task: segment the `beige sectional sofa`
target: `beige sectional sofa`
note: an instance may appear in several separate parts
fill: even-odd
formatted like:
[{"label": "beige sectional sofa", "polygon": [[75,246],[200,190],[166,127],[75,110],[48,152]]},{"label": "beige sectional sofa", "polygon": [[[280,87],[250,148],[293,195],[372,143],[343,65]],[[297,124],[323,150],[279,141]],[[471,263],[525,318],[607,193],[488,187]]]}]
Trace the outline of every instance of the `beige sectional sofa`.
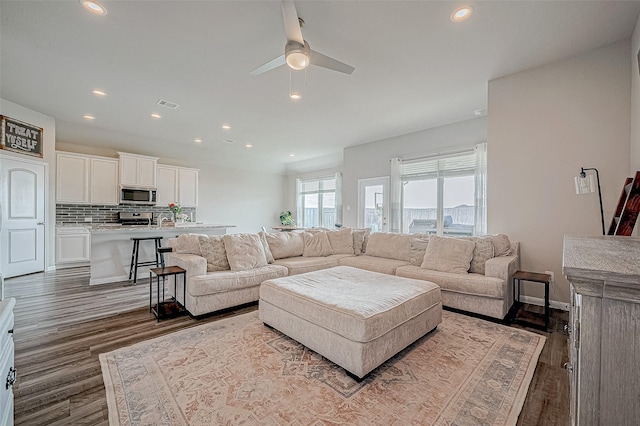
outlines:
[{"label": "beige sectional sofa", "polygon": [[[519,267],[519,244],[502,235],[482,237],[441,237],[425,234],[408,234],[376,233],[369,235],[368,231],[345,228],[337,231],[315,230],[308,232],[289,232],[212,236],[185,234],[168,241],[174,252],[166,254],[167,264],[180,266],[187,270],[186,309],[194,316],[201,316],[209,313],[258,300],[260,283],[270,279],[320,270],[338,266],[349,266],[370,271],[433,282],[440,286],[443,306],[501,319],[505,317],[513,303],[511,277]],[[177,297],[183,300],[179,285]]]}]

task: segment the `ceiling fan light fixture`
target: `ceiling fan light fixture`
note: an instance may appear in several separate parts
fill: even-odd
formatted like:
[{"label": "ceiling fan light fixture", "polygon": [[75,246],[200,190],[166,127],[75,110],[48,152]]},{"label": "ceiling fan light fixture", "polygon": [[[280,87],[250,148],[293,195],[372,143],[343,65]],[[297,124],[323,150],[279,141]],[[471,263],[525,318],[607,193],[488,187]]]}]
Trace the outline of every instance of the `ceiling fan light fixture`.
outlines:
[{"label": "ceiling fan light fixture", "polygon": [[289,41],[285,46],[285,59],[287,64],[291,69],[298,70],[302,70],[308,67],[310,63],[310,48],[307,42],[305,41],[304,45],[294,41]]}]

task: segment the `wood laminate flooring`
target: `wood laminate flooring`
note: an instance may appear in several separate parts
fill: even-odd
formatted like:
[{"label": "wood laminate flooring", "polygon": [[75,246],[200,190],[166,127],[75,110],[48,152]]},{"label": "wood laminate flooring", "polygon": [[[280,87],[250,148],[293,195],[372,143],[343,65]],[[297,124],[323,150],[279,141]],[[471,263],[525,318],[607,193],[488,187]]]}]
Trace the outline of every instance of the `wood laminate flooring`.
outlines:
[{"label": "wood laminate flooring", "polygon": [[[12,278],[5,281],[6,297],[16,297],[14,334],[18,380],[14,386],[15,404],[15,425],[108,425],[108,410],[98,355],[119,348],[175,331],[251,311],[256,309],[256,304],[199,320],[184,316],[157,322],[149,310],[149,280],[139,280],[137,285],[127,282],[89,286],[89,268],[73,268]],[[517,425],[569,425],[568,377],[562,365],[567,359],[567,337],[561,329],[568,319],[568,313],[553,310],[549,334],[537,331],[548,338],[541,355],[519,420]],[[540,307],[525,307],[533,312]]]}]

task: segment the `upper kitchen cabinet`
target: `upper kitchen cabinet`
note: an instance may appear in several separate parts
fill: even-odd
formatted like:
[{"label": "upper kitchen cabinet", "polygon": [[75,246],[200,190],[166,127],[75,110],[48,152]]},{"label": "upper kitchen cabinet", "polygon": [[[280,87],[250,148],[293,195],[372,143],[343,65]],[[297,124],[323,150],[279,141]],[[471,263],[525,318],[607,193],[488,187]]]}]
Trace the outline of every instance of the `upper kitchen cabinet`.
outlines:
[{"label": "upper kitchen cabinet", "polygon": [[90,182],[90,200],[92,204],[113,205],[119,204],[118,179],[119,161],[116,159],[91,157]]},{"label": "upper kitchen cabinet", "polygon": [[156,174],[157,158],[144,156],[133,154],[118,152],[120,163],[120,185],[133,187],[156,188]]},{"label": "upper kitchen cabinet", "polygon": [[118,167],[119,163],[117,159],[65,152],[57,152],[56,177],[56,203],[116,205],[119,203],[118,196]]},{"label": "upper kitchen cabinet", "polygon": [[78,154],[58,152],[56,156],[56,203],[89,203],[89,172],[91,165],[90,157]]},{"label": "upper kitchen cabinet", "polygon": [[170,203],[178,203],[183,207],[196,207],[198,204],[198,178],[199,170],[195,169],[158,164],[157,169],[157,205],[166,205]]}]

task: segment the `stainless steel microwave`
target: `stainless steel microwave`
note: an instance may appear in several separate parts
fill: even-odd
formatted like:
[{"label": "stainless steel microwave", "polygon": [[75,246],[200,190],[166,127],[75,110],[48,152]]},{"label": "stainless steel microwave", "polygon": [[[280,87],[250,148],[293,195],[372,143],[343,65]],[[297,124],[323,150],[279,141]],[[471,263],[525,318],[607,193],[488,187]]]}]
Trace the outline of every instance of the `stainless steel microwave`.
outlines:
[{"label": "stainless steel microwave", "polygon": [[120,204],[154,205],[156,205],[156,188],[137,188],[133,187],[121,186],[120,189]]}]

